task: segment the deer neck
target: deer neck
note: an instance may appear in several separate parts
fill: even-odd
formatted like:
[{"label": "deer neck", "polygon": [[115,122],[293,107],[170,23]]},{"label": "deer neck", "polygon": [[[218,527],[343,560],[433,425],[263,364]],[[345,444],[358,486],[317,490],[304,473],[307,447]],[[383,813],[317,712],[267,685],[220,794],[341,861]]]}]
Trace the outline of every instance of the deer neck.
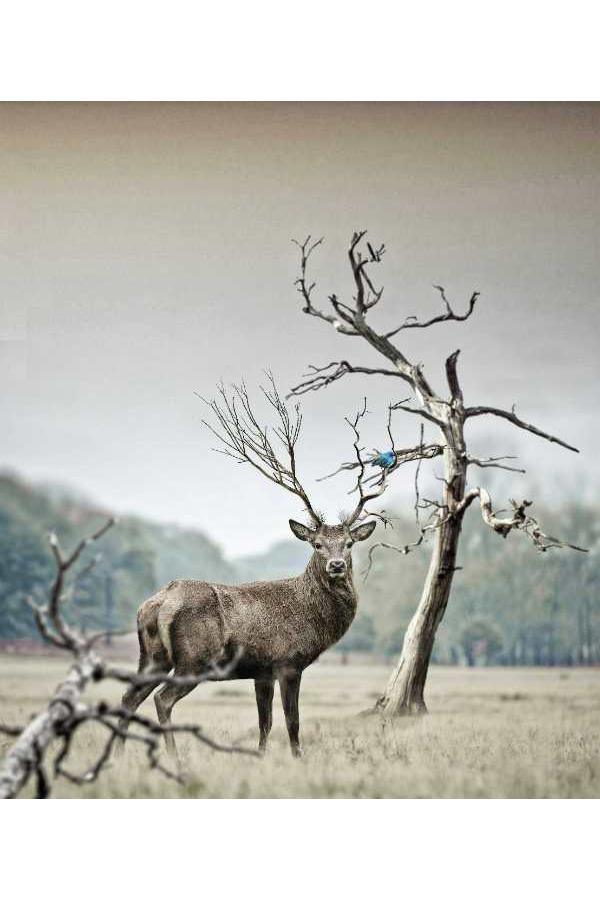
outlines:
[{"label": "deer neck", "polygon": [[310,560],[304,574],[306,598],[315,615],[321,619],[328,646],[340,639],[350,626],[355,616],[357,605],[357,597],[353,582],[351,560],[349,561],[346,574],[343,578],[331,579],[327,574],[321,557],[315,553]]}]

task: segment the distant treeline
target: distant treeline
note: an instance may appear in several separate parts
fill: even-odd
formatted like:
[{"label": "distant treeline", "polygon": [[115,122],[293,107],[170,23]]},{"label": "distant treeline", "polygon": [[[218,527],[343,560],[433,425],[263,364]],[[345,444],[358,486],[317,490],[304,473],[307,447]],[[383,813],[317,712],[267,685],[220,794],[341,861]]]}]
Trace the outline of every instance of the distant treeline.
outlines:
[{"label": "distant treeline", "polygon": [[[82,556],[82,566],[96,554],[101,554],[91,573],[74,585],[69,614],[72,623],[86,630],[99,629],[122,630],[135,628],[135,613],[141,601],[161,585],[176,577],[183,577],[227,581],[236,577],[236,571],[224,558],[218,546],[200,532],[146,521],[137,517],[124,517],[102,540]],[[66,550],[109,518],[110,511],[96,508],[61,489],[33,487],[13,476],[0,476],[0,639],[34,637],[36,632],[30,610],[24,601],[28,595],[38,599],[46,596],[53,570],[47,537],[49,531],[55,531]]]},{"label": "distant treeline", "polygon": [[[600,664],[600,601],[599,597],[600,509],[575,502],[558,508],[537,510],[546,530],[590,549],[589,555],[566,550],[537,553],[525,536],[515,533],[504,540],[483,525],[474,508],[465,519],[463,549],[449,606],[435,646],[434,660],[445,664],[564,665]],[[281,542],[263,554],[227,562],[218,546],[200,531],[153,523],[137,517],[124,517],[93,551],[103,553],[92,572],[75,585],[70,605],[70,620],[81,629],[132,629],[138,604],[161,585],[178,576],[226,582],[283,577],[301,572],[307,558],[307,546],[295,540]],[[54,530],[67,548],[107,518],[110,513],[55,487],[33,487],[13,475],[0,477],[0,639],[33,638],[35,630],[25,596],[44,597],[53,572],[47,540],[47,531]],[[369,578],[363,583],[366,548],[360,551],[355,562],[355,578],[362,599],[355,623],[337,648],[346,652],[362,652],[391,656],[400,652],[404,632],[417,603],[427,569],[430,549],[426,544],[407,556],[377,549]],[[415,522],[404,518],[385,537],[391,543],[404,544],[417,536]]]}]

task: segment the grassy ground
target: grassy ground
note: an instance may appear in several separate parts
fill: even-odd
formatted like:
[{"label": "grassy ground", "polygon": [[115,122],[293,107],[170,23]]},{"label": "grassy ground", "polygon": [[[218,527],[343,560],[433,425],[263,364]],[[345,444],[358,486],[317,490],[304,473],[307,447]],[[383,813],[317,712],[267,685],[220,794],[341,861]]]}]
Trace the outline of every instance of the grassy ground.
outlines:
[{"label": "grassy ground", "polygon": [[[132,746],[95,784],[79,789],[63,781],[56,782],[55,797],[204,797],[208,798],[339,797],[369,798],[600,797],[600,670],[484,669],[432,668],[428,692],[429,716],[384,723],[377,717],[361,717],[356,714],[373,703],[389,672],[383,666],[343,666],[318,663],[305,673],[301,698],[303,759],[290,758],[278,694],[275,698],[275,720],[270,749],[263,759],[215,753],[187,738],[179,738],[187,781],[183,787],[145,769],[143,752]],[[257,733],[253,686],[251,681],[201,685],[175,708],[174,720],[201,723],[212,737],[254,747]],[[66,668],[62,659],[0,655],[0,716],[5,723],[23,721],[44,703]],[[100,746],[101,736],[94,726],[80,732],[72,763],[83,769]],[[112,700],[118,697],[118,689],[100,685],[96,695]],[[152,699],[139,710],[154,715]],[[10,741],[0,736],[0,746],[7,747]]]}]

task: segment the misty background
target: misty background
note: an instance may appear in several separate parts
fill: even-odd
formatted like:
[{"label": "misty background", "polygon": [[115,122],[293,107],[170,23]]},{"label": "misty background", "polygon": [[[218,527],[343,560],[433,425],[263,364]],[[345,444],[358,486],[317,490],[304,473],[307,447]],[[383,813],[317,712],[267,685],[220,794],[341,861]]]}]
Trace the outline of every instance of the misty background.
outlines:
[{"label": "misty background", "polygon": [[[258,385],[269,366],[283,391],[298,382],[307,365],[345,358],[357,363],[379,365],[375,353],[303,313],[293,285],[299,261],[291,239],[325,235],[325,244],[313,259],[319,298],[352,290],[345,252],[353,229],[367,227],[373,243],[386,242],[387,254],[378,272],[387,288],[373,320],[381,329],[398,324],[409,314],[425,318],[440,311],[434,284],[443,284],[456,309],[464,310],[473,289],[482,296],[471,319],[399,336],[399,345],[413,361],[422,361],[434,387],[442,383],[444,357],[461,347],[460,372],[467,404],[516,405],[521,416],[582,449],[579,457],[495,420],[472,423],[473,450],[484,456],[518,452],[528,475],[495,474],[493,485],[497,506],[516,493],[552,507],[575,493],[585,503],[597,503],[599,482],[594,460],[598,443],[598,215],[600,211],[600,114],[597,104],[412,104],[399,103],[2,104],[0,108],[0,333],[2,465],[27,480],[67,484],[101,507],[204,531],[230,558],[265,551],[272,542],[288,537],[287,519],[302,514],[297,501],[250,470],[209,451],[215,442],[200,423],[205,410],[194,392],[210,397],[219,379]],[[304,428],[298,452],[301,477],[316,505],[333,517],[348,501],[349,480],[315,481],[351,455],[351,436],[343,420],[367,393],[371,414],[365,445],[383,447],[387,402],[406,396],[400,383],[349,375],[338,384],[303,399]],[[398,473],[386,503],[411,514],[412,472]],[[399,415],[395,427],[398,445],[418,441],[417,423]]]}]

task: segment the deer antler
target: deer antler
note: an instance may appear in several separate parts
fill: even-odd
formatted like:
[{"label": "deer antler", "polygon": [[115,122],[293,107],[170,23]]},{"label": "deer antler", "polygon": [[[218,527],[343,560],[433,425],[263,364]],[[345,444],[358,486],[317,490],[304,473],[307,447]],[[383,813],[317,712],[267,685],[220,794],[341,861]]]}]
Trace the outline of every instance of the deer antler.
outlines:
[{"label": "deer antler", "polygon": [[297,475],[295,448],[301,430],[302,416],[300,405],[296,402],[291,413],[281,398],[271,372],[267,372],[269,387],[261,387],[261,392],[277,416],[278,424],[271,429],[283,446],[287,461],[283,461],[276,453],[271,440],[269,427],[260,424],[253,410],[245,383],[232,386],[229,393],[222,382],[218,388],[219,399],[208,400],[200,398],[209,406],[217,421],[217,427],[202,419],[203,423],[225,447],[220,451],[240,463],[248,463],[270,480],[300,498],[315,527],[322,524],[322,517],[315,510]]},{"label": "deer antler", "polygon": [[[361,420],[367,413],[366,396],[362,406],[357,412],[353,420],[346,417],[346,421],[354,433],[355,437],[353,444],[357,461],[355,465],[357,469],[357,481],[355,490],[358,490],[359,498],[354,511],[344,518],[344,523],[349,526],[354,524],[363,514],[368,515],[365,511],[365,507],[368,502],[380,496],[385,490],[387,486],[387,470],[382,468],[381,475],[376,481],[373,488],[365,490],[366,481],[372,482],[372,479],[365,479],[365,469],[367,463],[363,457],[360,442],[359,424]],[[393,440],[390,431],[390,438]]]}]

